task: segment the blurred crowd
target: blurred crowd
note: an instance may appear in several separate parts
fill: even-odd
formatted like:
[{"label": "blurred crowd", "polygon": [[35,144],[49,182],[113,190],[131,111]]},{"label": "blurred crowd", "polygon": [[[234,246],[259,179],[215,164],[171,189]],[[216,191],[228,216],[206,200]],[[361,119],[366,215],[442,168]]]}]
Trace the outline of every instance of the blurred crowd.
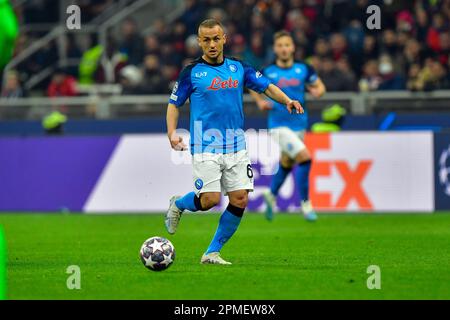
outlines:
[{"label": "blurred crowd", "polygon": [[[359,0],[186,0],[186,10],[176,21],[168,23],[163,19],[154,21],[151,34],[142,35],[136,21],[129,19],[123,21],[119,34],[110,35],[105,48],[95,44],[98,39],[91,39],[92,44],[89,49],[82,51],[70,38],[66,49],[69,57],[81,59],[79,66],[57,71],[47,89],[47,95],[77,95],[76,90],[66,90],[75,81],[86,84],[95,83],[114,83],[122,85],[124,94],[167,94],[171,89],[182,67],[200,55],[196,37],[198,23],[205,18],[215,18],[225,25],[228,38],[225,54],[246,60],[259,69],[274,61],[272,49],[272,36],[274,32],[284,29],[291,32],[297,45],[296,59],[308,62],[315,68],[327,87],[328,91],[425,90],[450,89],[450,0],[383,0],[377,1]],[[56,46],[49,46],[47,52],[40,53],[18,71],[31,73],[57,60]],[[369,30],[366,25],[367,19],[366,9],[371,3],[381,7],[381,30]],[[11,83],[9,91],[2,92],[2,96],[20,94]],[[16,72],[8,78],[14,84],[19,83]],[[101,5],[109,2],[98,0],[95,5]],[[22,48],[19,38],[18,51]]]}]

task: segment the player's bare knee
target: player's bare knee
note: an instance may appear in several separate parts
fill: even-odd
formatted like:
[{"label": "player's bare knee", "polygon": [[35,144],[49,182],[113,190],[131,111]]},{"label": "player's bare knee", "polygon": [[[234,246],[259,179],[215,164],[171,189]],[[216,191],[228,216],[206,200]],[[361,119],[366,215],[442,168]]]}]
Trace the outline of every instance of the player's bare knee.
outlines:
[{"label": "player's bare knee", "polygon": [[234,206],[240,208],[246,208],[248,204],[248,191],[244,190],[231,194],[229,196],[230,203]]},{"label": "player's bare knee", "polygon": [[298,163],[303,163],[311,160],[311,156],[309,151],[308,149],[304,149],[298,153],[295,160]]},{"label": "player's bare knee", "polygon": [[219,204],[220,200],[220,193],[204,193],[200,195],[200,197],[202,208],[205,211],[210,209]]},{"label": "player's bare knee", "polygon": [[280,162],[283,167],[284,168],[289,169],[293,167],[295,163],[295,160],[290,158],[288,155],[284,154],[281,157],[281,158]]}]

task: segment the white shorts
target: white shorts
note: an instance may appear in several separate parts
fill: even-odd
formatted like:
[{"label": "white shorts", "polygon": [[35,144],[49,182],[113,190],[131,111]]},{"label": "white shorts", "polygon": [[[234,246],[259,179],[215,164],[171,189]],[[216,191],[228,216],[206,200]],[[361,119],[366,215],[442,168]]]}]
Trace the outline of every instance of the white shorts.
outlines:
[{"label": "white shorts", "polygon": [[287,127],[279,127],[270,130],[271,135],[274,140],[278,143],[282,152],[288,155],[290,159],[295,159],[299,152],[300,152],[307,148],[303,141],[304,139],[305,131],[296,131],[298,132],[292,130]]},{"label": "white shorts", "polygon": [[222,154],[205,153],[199,154],[194,154],[193,159],[193,171],[194,191],[197,195],[208,192],[222,192],[226,195],[230,192],[240,190],[246,190],[253,191],[254,183],[253,173],[250,160],[246,150],[242,150],[236,153]]}]

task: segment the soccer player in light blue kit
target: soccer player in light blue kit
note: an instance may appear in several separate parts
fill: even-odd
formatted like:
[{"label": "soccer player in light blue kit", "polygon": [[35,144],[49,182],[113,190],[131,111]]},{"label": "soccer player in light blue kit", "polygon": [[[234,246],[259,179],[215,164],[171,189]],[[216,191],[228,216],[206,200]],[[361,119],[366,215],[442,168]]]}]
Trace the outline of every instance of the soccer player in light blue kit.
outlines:
[{"label": "soccer player in light blue kit", "polygon": [[[269,101],[256,92],[250,91],[261,110],[269,110],[268,125],[271,134],[279,144],[282,152],[278,169],[273,177],[270,188],[263,193],[266,204],[266,219],[272,220],[276,204],[276,198],[282,185],[294,166],[298,164],[295,179],[300,194],[301,206],[305,219],[309,221],[317,221],[317,216],[309,198],[309,178],[311,166],[311,156],[303,141],[308,124],[307,111],[302,114],[289,114],[284,107],[275,101]],[[311,66],[294,60],[295,46],[292,36],[286,31],[279,31],[274,36],[274,49],[277,61],[263,70],[263,74],[284,91],[289,96],[299,101],[304,107],[305,103],[305,92],[309,91],[314,97],[319,98],[325,93],[326,89],[323,83]]]},{"label": "soccer player in light blue kit", "polygon": [[169,101],[167,112],[167,125],[168,135],[172,148],[179,151],[188,149],[176,132],[179,114],[179,108],[190,98],[190,138],[193,168],[193,191],[182,197],[175,196],[170,199],[170,206],[165,218],[166,229],[171,235],[176,232],[182,213],[186,210],[193,211],[207,211],[219,203],[222,192],[229,197],[229,205],[221,216],[218,227],[212,241],[201,259],[202,264],[231,264],[220,257],[220,251],[225,243],[232,237],[239,225],[248,201],[248,192],[253,190],[253,172],[246,148],[243,127],[244,123],[243,102],[244,87],[266,95],[284,105],[288,112],[303,112],[300,102],[292,100],[258,71],[240,60],[224,57],[223,50],[226,38],[222,25],[215,20],[207,19],[199,25],[198,42],[204,54],[181,72]]}]

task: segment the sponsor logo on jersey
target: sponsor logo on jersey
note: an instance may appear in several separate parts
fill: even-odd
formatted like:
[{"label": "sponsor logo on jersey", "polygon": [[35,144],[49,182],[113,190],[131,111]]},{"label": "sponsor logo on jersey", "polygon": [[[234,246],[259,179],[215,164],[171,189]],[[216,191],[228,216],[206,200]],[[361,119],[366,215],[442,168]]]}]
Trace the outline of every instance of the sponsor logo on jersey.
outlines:
[{"label": "sponsor logo on jersey", "polygon": [[281,77],[277,83],[277,86],[281,88],[286,87],[291,87],[298,86],[302,83],[301,82],[299,79],[293,78],[286,78],[282,77],[282,79]]},{"label": "sponsor logo on jersey", "polygon": [[216,91],[222,89],[227,89],[238,88],[239,84],[239,80],[233,80],[230,76],[228,80],[223,80],[219,77],[215,77],[212,81],[209,87],[207,87],[208,90],[212,90]]},{"label": "sponsor logo on jersey", "polygon": [[195,72],[195,77],[198,78],[206,77],[208,73],[206,72],[197,72],[196,74]]}]

